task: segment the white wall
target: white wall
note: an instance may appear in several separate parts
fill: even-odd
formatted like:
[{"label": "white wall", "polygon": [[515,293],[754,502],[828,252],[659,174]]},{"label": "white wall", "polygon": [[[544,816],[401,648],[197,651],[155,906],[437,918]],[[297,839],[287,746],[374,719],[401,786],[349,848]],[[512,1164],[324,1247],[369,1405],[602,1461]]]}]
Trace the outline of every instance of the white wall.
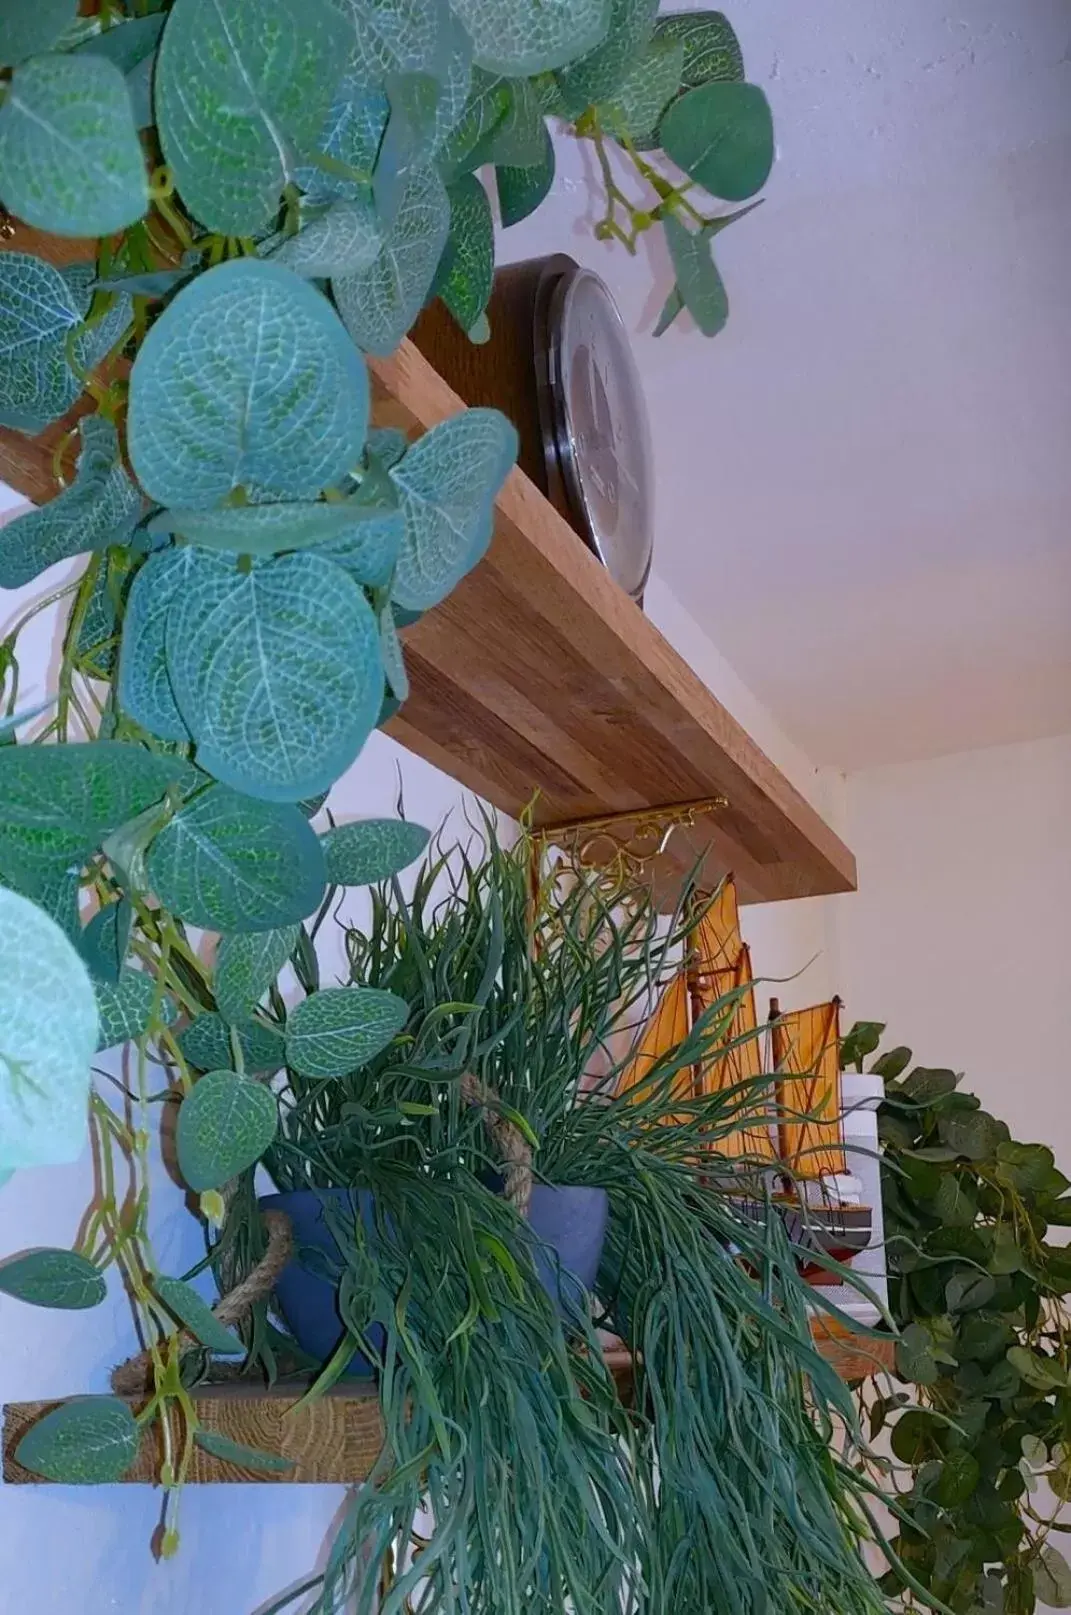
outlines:
[{"label": "white wall", "polygon": [[827,900],[834,912],[846,1017],[886,1020],[893,1041],[911,1046],[923,1064],[947,1066],[966,1073],[965,1084],[1022,1139],[1050,1143],[1062,1168],[1071,1175],[1071,946],[1071,735],[853,774],[847,777],[845,835],[859,862],[859,892]]},{"label": "white wall", "polygon": [[[91,1615],[252,1615],[317,1562],[343,1495],[341,1487],[248,1486],[189,1487],[181,1507],[181,1552],[168,1564],[156,1565],[148,1552],[161,1494],[148,1488],[0,1487],[0,1615],[52,1615],[69,1607]],[[0,1297],[0,1403],[106,1391],[110,1369],[133,1350],[128,1307],[114,1280],[105,1306],[88,1313],[46,1312]],[[401,784],[408,816],[432,827],[453,810],[459,834],[465,834],[455,782],[378,734],[330,799],[339,819],[392,812]],[[819,777],[735,676],[699,627],[656,582],[649,602],[654,619],[793,782],[820,807],[827,782]],[[70,1245],[93,1189],[89,1161],[73,1166],[18,1174],[0,1193],[0,1256],[37,1245]],[[826,914],[820,902],[772,905],[749,911],[745,925],[756,947],[757,969],[787,975],[826,949]],[[153,1223],[161,1261],[169,1272],[182,1273],[203,1254],[199,1228],[162,1169],[153,1183]],[[24,639],[21,706],[40,698],[59,640],[60,624],[54,610],[39,617]],[[81,571],[81,561],[52,568],[32,589],[0,599],[0,636],[30,604]],[[822,962],[781,994],[789,1003],[819,997],[828,990]],[[0,483],[0,521],[18,503]]]}]

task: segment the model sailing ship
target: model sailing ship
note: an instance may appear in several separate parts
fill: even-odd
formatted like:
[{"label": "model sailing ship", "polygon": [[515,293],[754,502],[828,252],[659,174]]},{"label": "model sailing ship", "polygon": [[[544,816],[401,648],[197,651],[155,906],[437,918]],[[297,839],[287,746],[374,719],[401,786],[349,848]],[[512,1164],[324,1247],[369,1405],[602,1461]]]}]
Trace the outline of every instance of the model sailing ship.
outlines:
[{"label": "model sailing ship", "polygon": [[[716,1055],[678,1074],[672,1093],[684,1100],[717,1093],[725,1095],[733,1127],[712,1141],[718,1163],[727,1163],[743,1197],[770,1194],[781,1209],[790,1238],[798,1247],[846,1262],[870,1245],[873,1219],[871,1209],[861,1204],[861,1184],[848,1170],[843,1132],[839,1048],[839,999],[785,1014],[772,999],[765,1037],[759,1033],[750,952],[741,935],[736,886],[729,876],[711,899],[701,905],[678,971],[663,987],[619,1081],[619,1093],[641,1084],[658,1061],[682,1042],[699,1017],[721,1001],[725,1019]],[[838,1284],[840,1280],[818,1261],[803,1267],[812,1283]]]}]

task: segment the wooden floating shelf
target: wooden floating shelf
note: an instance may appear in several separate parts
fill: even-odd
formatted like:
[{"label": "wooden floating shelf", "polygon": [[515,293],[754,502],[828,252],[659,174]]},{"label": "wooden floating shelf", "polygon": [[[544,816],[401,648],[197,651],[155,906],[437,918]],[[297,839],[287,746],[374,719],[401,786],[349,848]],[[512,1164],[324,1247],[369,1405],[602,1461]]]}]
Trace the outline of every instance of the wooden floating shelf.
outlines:
[{"label": "wooden floating shelf", "polygon": [[[652,878],[671,904],[683,876],[702,858],[708,884],[732,869],[744,903],[849,891],[857,883],[853,855],[584,547],[572,529],[522,471],[513,471],[498,500],[494,538],[488,556],[448,599],[404,634],[413,693],[388,732],[500,809],[516,817],[536,796],[535,823],[550,828],[605,815],[640,815],[675,805],[723,797],[726,805],[699,817],[692,828],[675,832]],[[376,421],[419,433],[461,409],[461,399],[408,340],[389,359],[370,359]],[[72,417],[34,440],[0,429],[0,477],[38,503],[56,492],[50,458]],[[87,256],[91,243],[54,241],[16,223],[6,246],[68,261]]]},{"label": "wooden floating shelf", "polygon": [[[197,1417],[203,1427],[239,1443],[293,1460],[293,1467],[282,1473],[251,1472],[195,1448],[188,1478],[190,1483],[269,1483],[352,1484],[368,1477],[383,1446],[383,1431],[376,1391],[370,1387],[333,1387],[324,1397],[290,1415],[305,1387],[264,1387],[238,1384],[200,1388],[191,1394]],[[872,1339],[851,1333],[830,1320],[815,1318],[811,1329],[818,1347],[845,1380],[851,1383],[894,1369],[893,1339]],[[6,1484],[47,1484],[18,1464],[14,1451],[30,1426],[60,1404],[55,1400],[7,1404],[3,1411],[3,1477]],[[159,1433],[153,1426],[145,1431],[139,1456],[123,1483],[155,1484],[160,1470]],[[607,1361],[624,1401],[631,1395],[632,1365],[627,1348],[607,1350]]]}]

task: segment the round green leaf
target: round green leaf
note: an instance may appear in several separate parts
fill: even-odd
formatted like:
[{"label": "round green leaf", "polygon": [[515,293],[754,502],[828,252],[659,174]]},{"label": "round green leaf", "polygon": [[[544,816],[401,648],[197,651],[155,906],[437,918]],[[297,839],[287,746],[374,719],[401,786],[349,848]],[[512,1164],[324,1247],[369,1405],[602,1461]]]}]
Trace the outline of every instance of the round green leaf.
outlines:
[{"label": "round green leaf", "polygon": [[947,1172],[941,1175],[933,1203],[933,1211],[947,1227],[972,1227],[978,1216],[978,1203],[964,1181],[955,1172]]},{"label": "round green leaf", "polygon": [[119,1481],[134,1462],[139,1448],[139,1431],[130,1407],[115,1397],[84,1397],[62,1403],[35,1423],[22,1439],[16,1451],[17,1461],[25,1468],[47,1480],[67,1484],[102,1484]]},{"label": "round green leaf", "polygon": [[904,1462],[916,1467],[939,1451],[939,1438],[944,1425],[925,1409],[911,1409],[900,1417],[893,1428],[890,1443],[893,1453]]},{"label": "round green leaf", "polygon": [[394,215],[375,260],[363,268],[332,279],[332,293],[347,330],[360,348],[377,355],[389,355],[400,343],[428,297],[449,232],[450,204],[442,181],[432,168],[417,166],[410,170],[401,189]]},{"label": "round green leaf", "polygon": [[183,1055],[192,1066],[203,1071],[221,1069],[233,1063],[231,1030],[237,1035],[246,1070],[254,1074],[270,1074],[278,1070],[285,1061],[285,1048],[282,1034],[274,1028],[254,1019],[241,1019],[232,1026],[215,1012],[206,1012],[196,1017],[180,1036],[179,1042]]},{"label": "round green leaf", "polygon": [[[149,1027],[157,995],[154,977],[141,970],[123,969],[115,983],[99,979],[95,985],[100,1027],[98,1051],[119,1046],[144,1034]],[[157,1015],[166,1024],[175,1018],[176,1008],[169,998],[161,996]]]},{"label": "round green leaf", "polygon": [[122,898],[102,906],[82,931],[79,941],[80,952],[95,979],[114,983],[118,981],[128,950],[134,915],[132,905],[128,899]]},{"label": "round green leaf", "polygon": [[359,201],[366,199],[390,111],[390,102],[379,84],[371,84],[351,68],[342,79],[316,145],[316,157],[302,162],[296,171],[296,179],[310,204],[328,203],[336,199]]},{"label": "round green leaf", "polygon": [[1038,1600],[1047,1607],[1060,1609],[1071,1608],[1071,1568],[1059,1550],[1052,1546],[1045,1546],[1037,1559],[1033,1561],[1034,1587]]},{"label": "round green leaf", "polygon": [[98,1026],[96,1001],[90,976],[73,945],[52,919],[33,903],[12,891],[0,888],[0,1170],[75,1161],[85,1145],[91,1062],[96,1051]]},{"label": "round green leaf", "polygon": [[278,1122],[276,1099],[266,1086],[222,1069],[202,1076],[180,1107],[176,1129],[176,1145],[179,1168],[188,1186],[198,1193],[219,1188],[242,1171],[256,1163],[273,1142]]},{"label": "round green leaf", "polygon": [[214,985],[216,1000],[223,1018],[233,1023],[244,1020],[260,1002],[292,954],[298,942],[298,925],[261,932],[226,936],[220,940],[215,960]]},{"label": "round green leaf", "polygon": [[439,423],[415,443],[389,472],[398,490],[405,526],[391,597],[404,608],[422,611],[440,602],[484,554],[492,533],[494,500],[517,457],[517,435],[511,423],[495,409],[473,408]]},{"label": "round green leaf", "polygon": [[140,495],[122,465],[116,428],[100,415],[84,417],[79,424],[81,447],[74,481],[49,502],[0,527],[0,588],[15,589],[25,585],[57,562],[85,552],[128,543],[142,508]]},{"label": "round green leaf", "polygon": [[973,1161],[986,1161],[993,1158],[999,1138],[998,1126],[991,1115],[979,1109],[952,1110],[939,1116],[938,1129],[942,1141],[950,1148]]},{"label": "round green leaf", "polygon": [[452,8],[474,42],[474,59],[480,67],[503,74],[527,77],[562,66],[592,50],[606,38],[610,22],[610,0],[453,0]]},{"label": "round green leaf", "polygon": [[295,923],[313,912],[322,900],[325,884],[323,856],[318,839],[297,807],[251,799],[222,785],[213,785],[181,809],[156,838],[148,856],[148,873],[157,895],[171,912],[189,923],[215,932],[267,930]]},{"label": "round green leaf", "polygon": [[393,993],[371,988],[347,987],[322,990],[308,997],[289,1014],[286,1036],[287,1064],[307,1078],[326,1078],[340,1076],[357,1069],[386,1047],[404,1026],[410,1012],[407,1004]]},{"label": "round green leaf", "polygon": [[307,551],[252,563],[247,571],[238,570],[233,554],[196,551],[198,558],[169,614],[166,634],[167,670],[178,707],[197,744],[198,764],[218,779],[265,801],[298,801],[332,785],[356,757],[375,724],[384,684],[376,619],[361,588],[334,563]]},{"label": "round green leaf", "polygon": [[60,235],[86,237],[108,235],[140,220],[148,205],[146,167],[123,75],[111,63],[98,56],[43,55],[17,69],[0,110],[0,195],[8,209],[36,228]]},{"label": "round green leaf", "polygon": [[775,154],[772,118],[765,94],[756,86],[741,83],[711,82],[687,93],[669,107],[660,125],[659,137],[666,154],[713,196],[738,202],[755,194],[766,183]]},{"label": "round green leaf", "polygon": [[128,21],[116,23],[82,41],[76,48],[76,54],[87,53],[105,58],[116,66],[124,76],[128,75],[142,62],[151,57],[157,46],[165,19],[160,13],[154,15],[136,16]]},{"label": "round green leaf", "polygon": [[684,48],[680,42],[667,38],[657,38],[649,42],[611,98],[602,113],[603,123],[612,131],[644,144],[653,141],[662,113],[679,88],[683,64]]},{"label": "round green leaf", "polygon": [[66,361],[65,337],[80,324],[83,310],[69,283],[55,267],[30,254],[4,251],[0,256],[0,424],[35,435],[67,411],[80,389]]},{"label": "round green leaf", "polygon": [[46,53],[56,44],[74,19],[78,6],[78,0],[6,0],[0,16],[0,64],[16,65],[30,57]]},{"label": "round green leaf", "polygon": [[324,123],[349,46],[347,23],[327,0],[175,0],[161,42],[155,78],[155,108],[163,152],[186,206],[205,227],[225,235],[255,236],[272,222],[284,185],[294,178],[294,154],[311,150]]},{"label": "round green leaf", "polygon": [[95,1265],[78,1252],[60,1249],[36,1249],[0,1263],[0,1292],[34,1305],[62,1310],[80,1310],[94,1307],[106,1298],[106,1285],[103,1275]]},{"label": "round green leaf", "polygon": [[941,1465],[941,1471],[935,1491],[936,1500],[945,1508],[956,1508],[965,1503],[975,1491],[980,1477],[980,1466],[973,1453],[963,1449],[951,1452]]},{"label": "round green leaf", "polygon": [[358,463],[368,423],[367,370],[326,299],[304,280],[276,264],[247,258],[229,262],[198,276],[175,296],[144,340],[131,374],[128,440],[131,463],[145,491],[164,506],[206,509],[217,506],[238,486],[283,499],[312,499]]},{"label": "round green leaf", "polygon": [[12,746],[0,748],[0,875],[36,896],[68,868],[79,867],[99,848],[106,837],[162,799],[170,786],[186,782],[193,771],[183,759],[153,754],[136,745],[111,740],[30,747]]},{"label": "round green leaf", "polygon": [[429,840],[429,832],[420,826],[398,819],[376,819],[353,822],[331,828],[321,838],[329,884],[345,886],[369,885],[388,879],[411,864],[424,852]]},{"label": "round green leaf", "polygon": [[177,1279],[164,1277],[155,1281],[156,1293],[168,1309],[190,1332],[201,1344],[212,1351],[234,1354],[244,1352],[243,1342],[216,1318],[211,1308],[191,1285]]},{"label": "round green leaf", "polygon": [[1067,1372],[1056,1359],[1024,1346],[1013,1346],[1006,1353],[1007,1361],[1023,1380],[1034,1389],[1049,1393],[1056,1389],[1066,1389],[1069,1381]]}]

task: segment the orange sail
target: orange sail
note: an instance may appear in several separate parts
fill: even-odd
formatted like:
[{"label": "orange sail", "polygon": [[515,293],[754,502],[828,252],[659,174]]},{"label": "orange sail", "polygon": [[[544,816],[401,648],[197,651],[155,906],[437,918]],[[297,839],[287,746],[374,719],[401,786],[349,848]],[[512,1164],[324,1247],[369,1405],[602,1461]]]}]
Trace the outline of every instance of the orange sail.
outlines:
[{"label": "orange sail", "polygon": [[829,1003],[777,1016],[771,1022],[773,1059],[779,1073],[778,1096],[782,1112],[779,1127],[782,1157],[799,1178],[814,1179],[847,1171],[840,1126],[839,999]]},{"label": "orange sail", "polygon": [[[653,1084],[645,1080],[657,1062],[687,1038],[690,1028],[687,984],[683,972],[673,978],[663,991],[653,1013],[644,1028],[632,1058],[620,1075],[617,1093],[623,1094],[635,1089],[634,1099],[641,1101],[651,1093]],[[673,1076],[669,1091],[674,1098],[691,1099],[694,1092],[694,1073],[692,1067],[684,1067]],[[671,1122],[688,1118],[670,1116],[665,1119]]]},{"label": "orange sail", "polygon": [[[749,951],[741,937],[736,889],[731,876],[726,879],[699,920],[690,937],[689,988],[694,1019],[731,992],[740,994],[721,1038],[720,1051],[699,1068],[699,1091],[704,1094],[720,1093],[763,1077]],[[755,1115],[758,1124],[730,1132],[718,1140],[718,1150],[725,1155],[772,1160],[776,1153],[769,1124],[763,1120],[765,1105],[742,1093],[737,1097],[740,1110],[737,1121]]]}]

